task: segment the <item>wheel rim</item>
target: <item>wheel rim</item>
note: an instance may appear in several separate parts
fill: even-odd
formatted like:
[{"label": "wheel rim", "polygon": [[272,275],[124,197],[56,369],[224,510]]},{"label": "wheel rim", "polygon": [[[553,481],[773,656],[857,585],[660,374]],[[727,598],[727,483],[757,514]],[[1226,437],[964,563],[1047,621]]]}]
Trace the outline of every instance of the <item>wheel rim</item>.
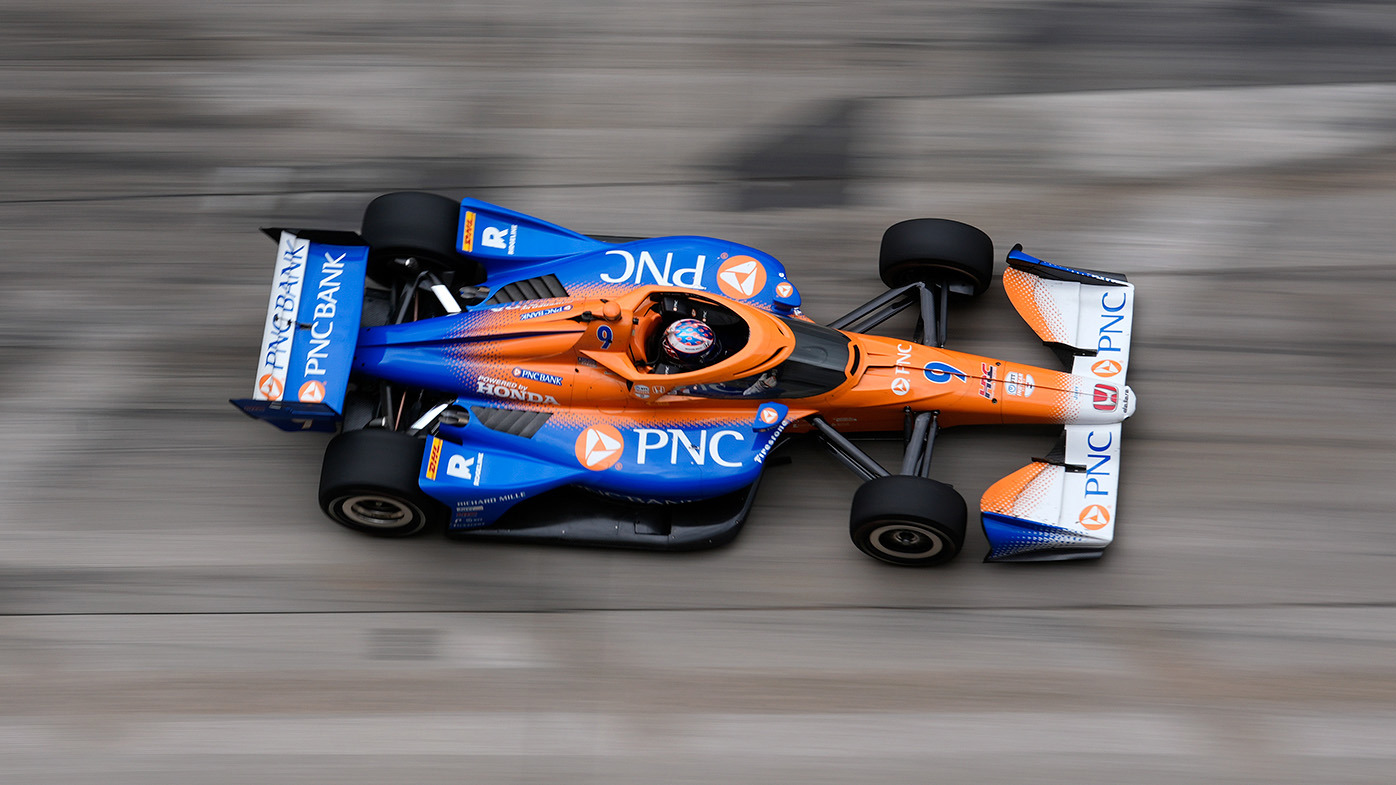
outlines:
[{"label": "wheel rim", "polygon": [[916,560],[932,558],[944,550],[945,542],[939,534],[920,525],[903,521],[891,521],[878,526],[869,535],[870,546],[878,553],[897,560]]},{"label": "wheel rim", "polygon": [[339,505],[340,512],[346,520],[362,526],[379,529],[399,528],[409,523],[417,512],[412,506],[400,500],[385,496],[373,495],[361,495],[344,499]]}]

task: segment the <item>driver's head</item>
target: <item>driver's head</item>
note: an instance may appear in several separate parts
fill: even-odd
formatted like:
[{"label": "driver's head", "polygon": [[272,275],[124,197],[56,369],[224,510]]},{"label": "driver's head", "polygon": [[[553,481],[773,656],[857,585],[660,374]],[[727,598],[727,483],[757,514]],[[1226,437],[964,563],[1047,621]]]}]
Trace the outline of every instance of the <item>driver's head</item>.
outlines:
[{"label": "driver's head", "polygon": [[693,365],[709,360],[717,354],[719,348],[714,331],[703,321],[691,317],[674,321],[665,331],[662,342],[663,349],[667,356],[683,365]]}]

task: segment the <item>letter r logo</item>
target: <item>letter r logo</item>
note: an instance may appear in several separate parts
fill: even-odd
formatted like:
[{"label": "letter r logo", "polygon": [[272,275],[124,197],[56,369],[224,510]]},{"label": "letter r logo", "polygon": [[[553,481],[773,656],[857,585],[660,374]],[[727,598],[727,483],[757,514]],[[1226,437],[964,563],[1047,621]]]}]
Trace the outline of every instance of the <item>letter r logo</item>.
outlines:
[{"label": "letter r logo", "polygon": [[481,235],[481,243],[485,246],[498,249],[506,249],[505,230],[501,228],[491,226],[487,226],[483,228]]}]

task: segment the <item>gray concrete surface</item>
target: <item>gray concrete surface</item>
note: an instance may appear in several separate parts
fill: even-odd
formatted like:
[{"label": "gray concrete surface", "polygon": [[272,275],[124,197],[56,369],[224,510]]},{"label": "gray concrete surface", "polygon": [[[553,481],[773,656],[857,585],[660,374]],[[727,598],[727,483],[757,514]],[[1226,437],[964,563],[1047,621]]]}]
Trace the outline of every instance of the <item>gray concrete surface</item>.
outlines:
[{"label": "gray concrete surface", "polygon": [[[1396,524],[1392,215],[1396,213],[1396,9],[1389,3],[906,2],[756,5],[723,2],[299,3],[11,3],[0,5],[0,411],[0,776],[5,783],[324,782],[1390,782],[1396,754]],[[320,437],[288,435],[245,419],[224,402],[249,390],[273,249],[254,229],[271,222],[351,227],[370,196],[407,187],[475,195],[596,233],[712,232],[767,249],[786,261],[817,317],[831,318],[877,291],[873,262],[881,229],[905,217],[937,215],[969,221],[1044,258],[1127,271],[1140,289],[1132,383],[1142,399],[1128,435],[1119,539],[1099,564],[985,566],[977,530],[960,562],[935,572],[888,569],[853,550],[844,525],[854,480],[808,446],[770,474],[748,528],[732,547],[704,554],[670,555],[362,538],[329,524],[315,509]],[[1050,429],[948,431],[937,450],[937,475],[971,497],[1052,443]],[[1050,364],[997,288],[955,315],[950,341],[970,351]]]}]

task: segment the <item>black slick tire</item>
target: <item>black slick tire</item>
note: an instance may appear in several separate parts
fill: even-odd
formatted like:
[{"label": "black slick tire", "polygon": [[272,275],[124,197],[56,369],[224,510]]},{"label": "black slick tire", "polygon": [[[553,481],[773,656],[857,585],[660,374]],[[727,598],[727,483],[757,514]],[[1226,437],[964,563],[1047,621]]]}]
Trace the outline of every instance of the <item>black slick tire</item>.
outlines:
[{"label": "black slick tire", "polygon": [[977,296],[987,290],[992,280],[994,265],[993,242],[985,232],[971,225],[947,219],[924,218],[903,221],[888,228],[882,238],[879,261],[880,276],[887,286],[894,288],[917,282],[948,285],[952,293]]},{"label": "black slick tire", "polygon": [[326,448],[319,487],[319,500],[323,511],[334,521],[352,530],[379,537],[403,537],[416,534],[428,526],[437,526],[445,520],[445,508],[420,490],[418,479],[425,441],[408,435],[383,429],[365,429],[342,433],[332,439]]},{"label": "black slick tire", "polygon": [[477,263],[457,252],[457,231],[459,226],[460,204],[456,201],[440,195],[422,192],[395,192],[376,197],[365,209],[359,236],[370,246],[369,275],[383,284],[393,279],[395,259],[413,258],[430,267],[439,274],[445,272],[453,273],[455,287],[476,284],[485,279],[484,269]]},{"label": "black slick tire", "polygon": [[966,533],[967,508],[963,497],[949,485],[916,476],[893,475],[875,478],[864,483],[854,495],[850,516],[850,536],[856,546],[868,556],[893,565],[922,567],[942,564],[954,558],[963,547]]}]

